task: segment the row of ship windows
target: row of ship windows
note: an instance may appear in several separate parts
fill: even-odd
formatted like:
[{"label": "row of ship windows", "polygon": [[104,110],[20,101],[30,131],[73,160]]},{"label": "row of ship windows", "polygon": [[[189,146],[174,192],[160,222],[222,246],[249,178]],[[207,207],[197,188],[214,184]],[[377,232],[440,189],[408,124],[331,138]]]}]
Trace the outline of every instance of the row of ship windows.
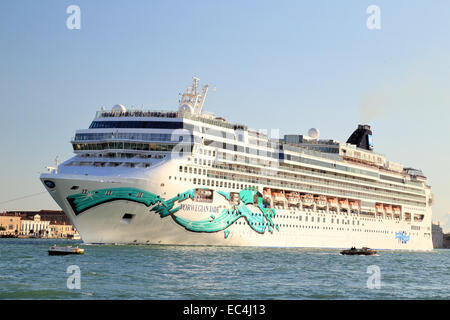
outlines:
[{"label": "row of ship windows", "polygon": [[[208,177],[218,179],[222,179],[255,183],[261,183],[259,184],[278,186],[285,189],[288,188],[299,189],[303,189],[312,192],[336,194],[347,197],[349,196],[352,197],[373,199],[378,201],[389,202],[393,201],[398,202],[408,203],[412,205],[419,206],[426,206],[424,202],[413,201],[400,199],[393,197],[388,197],[380,195],[374,195],[371,193],[366,194],[362,192],[348,191],[341,190],[345,188],[349,187],[343,184],[336,188],[329,188],[313,186],[308,184],[303,184],[291,182],[287,182],[283,180],[280,182],[273,180],[252,176],[234,175],[230,175],[212,171],[208,171]],[[362,189],[361,191],[366,191]]]},{"label": "row of ship windows", "polygon": [[85,151],[106,150],[111,149],[120,150],[124,149],[125,150],[150,151],[172,151],[176,146],[175,150],[185,152],[192,152],[193,144],[171,144],[149,143],[143,143],[116,141],[114,142],[90,143],[73,143],[73,147],[74,151]]},{"label": "row of ship windows", "polygon": [[[324,230],[351,231],[356,232],[374,233],[381,234],[386,234],[386,235],[390,234],[392,235],[397,232],[387,230],[367,229],[350,228],[334,227],[324,227],[307,225],[297,224],[286,224],[280,223],[282,224],[276,224],[273,226],[282,228],[311,229],[318,229],[322,228]],[[236,224],[241,225],[267,226],[268,224],[267,222],[263,223],[256,223],[248,222],[244,221],[237,221]],[[419,233],[411,233],[411,235],[419,235]],[[231,221],[227,221],[228,224]]]},{"label": "row of ship windows", "polygon": [[[382,189],[378,189],[373,187],[363,186],[336,182],[329,180],[318,178],[299,176],[282,172],[276,172],[275,178],[281,179],[285,182],[285,179],[298,180],[315,183],[323,185],[334,186],[348,188],[359,191],[370,191],[374,193],[388,195],[395,194],[398,196],[417,201],[419,197],[406,194],[407,195],[392,191],[388,192]],[[241,172],[259,174],[254,170],[242,168],[237,168],[231,167],[231,170]],[[230,169],[230,166],[221,166],[220,169],[225,170]],[[219,167],[215,165],[214,167]]]},{"label": "row of ship windows", "polygon": [[[255,151],[251,152],[253,150],[247,150],[247,153],[265,156],[277,159],[283,159],[295,162],[304,163],[337,170],[370,176],[375,177],[380,177],[378,173],[362,169],[354,168],[339,164],[327,162],[319,160],[307,158],[306,157],[288,154],[284,154],[283,152],[278,153],[274,153],[268,152],[264,150],[255,149]],[[223,152],[219,152],[219,159],[231,159],[234,155]],[[248,157],[245,157],[245,162],[248,163]],[[229,148],[224,148],[222,149],[234,150]],[[234,152],[235,151],[240,151],[235,148]],[[267,164],[271,165],[270,161],[266,161],[270,163]],[[239,148],[239,146],[236,147]]]},{"label": "row of ship windows", "polygon": [[[293,171],[310,174],[319,175],[326,177],[336,178],[363,183],[370,183],[385,187],[393,188],[399,190],[403,190],[414,193],[423,194],[423,191],[403,186],[393,185],[388,183],[378,182],[357,177],[354,177],[342,174],[323,171],[321,172],[316,169],[306,168],[299,166],[291,164],[283,163],[275,163],[272,161],[261,159],[255,159],[223,152],[218,152],[218,160],[226,160],[236,162],[240,162],[244,164],[251,164],[258,165],[266,167],[274,167],[284,169],[289,171]],[[226,164],[217,164],[218,168],[222,167],[226,167]],[[255,168],[249,167],[251,169],[256,170],[254,169],[260,170],[259,168]]]},{"label": "row of ship windows", "polygon": [[80,158],[104,158],[105,160],[114,159],[133,159],[131,158],[138,159],[138,158],[145,159],[150,159],[152,158],[157,159],[161,159],[166,157],[166,153],[152,153],[148,154],[126,153],[84,153],[77,156]]},{"label": "row of ship windows", "polygon": [[[193,178],[186,179],[188,178],[184,177],[184,181],[188,181],[198,185],[222,187],[227,188],[237,189],[258,188],[255,186],[251,186],[253,185],[235,183],[224,181],[216,181],[208,179]],[[183,177],[178,177],[178,181],[183,181]],[[173,176],[173,180],[177,180],[177,176]],[[197,171],[201,174],[201,168]],[[169,180],[172,180],[172,176],[169,176]],[[206,170],[204,168],[203,171],[205,175]],[[196,168],[193,169],[196,170]]]},{"label": "row of ship windows", "polygon": [[[198,168],[198,174],[206,174],[210,177],[218,179],[235,180],[254,183],[260,183],[268,185],[278,185],[282,187],[290,187],[303,189],[301,187],[314,191],[329,193],[336,193],[346,195],[369,198],[377,200],[388,201],[399,201],[410,202],[407,200],[402,200],[392,197],[384,197],[380,195],[374,196],[370,194],[368,195],[358,192],[329,190],[328,188],[316,187],[308,185],[292,183],[289,184],[282,180],[280,184],[272,180],[261,178],[263,179],[255,178],[254,176],[247,178],[240,176],[218,173],[208,170]],[[186,172],[197,174],[197,168],[187,167],[179,166],[179,172]],[[214,186],[214,181],[210,181],[209,179],[198,179],[198,184],[201,184],[209,186]],[[227,182],[222,183],[222,181],[216,181],[216,187],[227,187]],[[333,185],[344,188],[348,188],[348,186],[344,184],[334,183]],[[366,191],[370,188],[362,188],[354,188],[362,191]],[[414,205],[424,205],[422,202],[413,202]],[[197,184],[197,179],[193,178],[193,184]],[[378,192],[385,194],[391,195],[385,192]],[[407,196],[397,194],[400,196],[406,197]],[[307,181],[309,179],[302,179]]]},{"label": "row of ship windows", "polygon": [[177,132],[169,134],[161,133],[139,133],[135,132],[131,133],[125,132],[113,132],[109,133],[77,133],[74,140],[77,141],[104,140],[102,139],[123,139],[132,140],[155,141],[170,141],[177,142],[186,141],[190,142],[193,141],[193,136],[187,132],[185,133],[182,132],[178,133]]}]

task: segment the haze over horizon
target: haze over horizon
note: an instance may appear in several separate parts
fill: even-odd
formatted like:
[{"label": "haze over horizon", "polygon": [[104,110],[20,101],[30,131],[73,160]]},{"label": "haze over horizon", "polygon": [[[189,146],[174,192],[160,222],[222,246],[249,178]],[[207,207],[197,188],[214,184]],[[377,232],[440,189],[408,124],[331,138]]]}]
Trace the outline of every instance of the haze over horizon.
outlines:
[{"label": "haze over horizon", "polygon": [[[204,109],[233,122],[244,123],[255,129],[279,129],[281,134],[306,134],[311,126],[319,129],[322,137],[345,142],[359,123],[370,123],[374,137],[375,151],[407,167],[421,168],[428,178],[434,194],[433,221],[440,221],[446,232],[450,232],[449,162],[450,56],[450,14],[447,1],[435,1],[431,4],[420,1],[347,1],[345,5],[338,3],[286,1],[200,1],[134,2],[78,0],[53,2],[11,1],[1,3],[0,39],[4,45],[0,53],[0,95],[3,99],[0,124],[3,141],[1,157],[0,211],[59,209],[37,178],[47,165],[52,165],[57,155],[62,162],[72,156],[70,141],[77,129],[87,128],[101,106],[109,108],[118,103],[127,106],[176,110],[178,98],[195,74],[204,83],[212,83],[218,90],[209,92]],[[68,5],[77,4],[81,10],[81,30],[69,30],[66,25]],[[381,12],[381,30],[369,30],[366,25],[368,5],[379,5]],[[41,192],[45,193],[17,201],[8,201]]]}]

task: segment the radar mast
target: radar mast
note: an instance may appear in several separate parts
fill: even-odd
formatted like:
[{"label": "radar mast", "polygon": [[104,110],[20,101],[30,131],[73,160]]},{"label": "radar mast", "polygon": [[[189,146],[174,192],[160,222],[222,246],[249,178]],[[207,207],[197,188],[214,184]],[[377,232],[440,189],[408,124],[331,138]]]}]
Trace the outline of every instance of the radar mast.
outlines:
[{"label": "radar mast", "polygon": [[204,104],[207,93],[209,88],[208,84],[204,85],[199,93],[199,78],[193,77],[192,87],[188,86],[182,96],[179,102],[179,112],[186,112],[198,115],[202,114],[202,109]]}]

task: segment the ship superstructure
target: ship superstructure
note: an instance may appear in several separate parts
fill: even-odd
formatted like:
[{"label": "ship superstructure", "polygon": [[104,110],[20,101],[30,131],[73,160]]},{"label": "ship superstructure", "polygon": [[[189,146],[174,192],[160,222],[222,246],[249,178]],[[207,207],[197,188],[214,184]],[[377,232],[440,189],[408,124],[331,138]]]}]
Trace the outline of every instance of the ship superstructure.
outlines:
[{"label": "ship superstructure", "polygon": [[42,175],[41,179],[52,196],[70,218],[86,243],[131,243],[248,246],[348,248],[352,246],[385,249],[432,250],[431,227],[432,192],[422,172],[387,160],[385,156],[374,152],[371,127],[361,124],[344,144],[334,140],[319,139],[318,129],[309,135],[286,135],[282,138],[268,135],[202,111],[209,85],[199,88],[199,79],[194,77],[192,85],[182,94],[177,111],[157,111],[127,110],[123,105],[116,105],[110,110],[100,110],[88,129],[78,130],[71,142],[75,156]]}]

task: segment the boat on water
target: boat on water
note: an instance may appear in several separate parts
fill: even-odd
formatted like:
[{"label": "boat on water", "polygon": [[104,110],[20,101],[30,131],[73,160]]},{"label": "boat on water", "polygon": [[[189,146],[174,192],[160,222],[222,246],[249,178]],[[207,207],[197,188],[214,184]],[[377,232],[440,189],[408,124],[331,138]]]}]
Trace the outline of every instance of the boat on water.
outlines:
[{"label": "boat on water", "polygon": [[346,250],[341,251],[340,253],[343,255],[375,255],[376,253],[376,251],[372,249],[365,247],[358,249],[354,247],[351,248]]},{"label": "boat on water", "polygon": [[49,247],[48,254],[51,255],[60,255],[79,254],[84,254],[84,249],[77,247],[68,246],[64,247],[57,247],[56,245]]},{"label": "boat on water", "polygon": [[[333,248],[366,247],[401,250],[433,250],[431,228],[433,196],[427,179],[421,171],[391,161],[384,155],[375,152],[371,127],[366,124],[358,125],[346,142],[320,138],[317,128],[305,134],[268,135],[266,130],[256,131],[243,124],[228,121],[210,112],[205,112],[203,108],[209,85],[200,86],[198,77],[180,97],[178,107],[168,111],[139,109],[118,104],[109,108],[101,107],[87,127],[76,131],[70,142],[75,156],[49,169],[40,176],[42,183],[76,228],[85,243],[194,245]],[[273,113],[282,114],[286,121],[295,121],[295,115],[284,113],[282,105],[276,106],[265,116],[271,117]],[[255,106],[254,112],[266,112]],[[284,124],[273,122],[273,128]],[[409,158],[413,158],[415,150],[411,150]]]}]

